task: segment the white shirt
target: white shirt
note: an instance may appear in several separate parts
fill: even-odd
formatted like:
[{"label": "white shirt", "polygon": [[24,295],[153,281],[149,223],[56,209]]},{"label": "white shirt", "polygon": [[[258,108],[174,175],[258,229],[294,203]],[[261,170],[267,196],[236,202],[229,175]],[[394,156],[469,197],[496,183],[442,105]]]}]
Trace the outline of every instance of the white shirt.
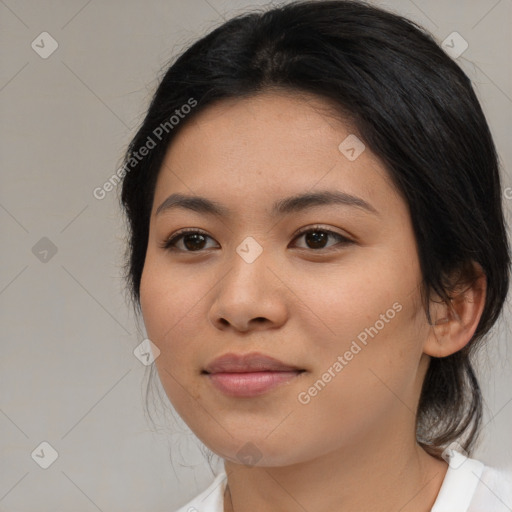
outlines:
[{"label": "white shirt", "polygon": [[[460,453],[452,451],[449,461],[449,467],[431,512],[512,512],[512,473],[499,471],[484,465],[482,462],[468,458]],[[227,477],[224,470],[215,477],[211,485],[195,498],[175,512],[223,512],[224,508],[223,497],[227,482]]]}]

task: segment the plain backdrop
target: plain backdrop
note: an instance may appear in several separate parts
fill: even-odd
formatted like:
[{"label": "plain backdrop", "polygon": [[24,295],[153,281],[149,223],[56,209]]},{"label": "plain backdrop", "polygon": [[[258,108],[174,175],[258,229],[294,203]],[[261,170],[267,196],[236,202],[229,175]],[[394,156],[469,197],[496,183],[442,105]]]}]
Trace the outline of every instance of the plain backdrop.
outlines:
[{"label": "plain backdrop", "polygon": [[[92,194],[118,169],[123,152],[139,124],[165,65],[188,45],[231,16],[266,3],[230,0],[44,0],[0,0],[0,148],[1,170],[0,207],[2,262],[0,274],[1,347],[0,366],[0,511],[18,512],[173,511],[206,487],[213,478],[199,442],[181,421],[163,409],[152,425],[145,413],[144,398],[150,366],[146,366],[132,353],[145,337],[128,304],[121,279],[125,231],[115,189],[99,200]],[[457,31],[469,45],[457,60],[472,80],[489,121],[501,159],[504,187],[511,187],[512,69],[512,0],[391,0],[374,2],[413,19],[433,33],[439,42]],[[510,302],[483,352],[478,366],[486,403],[484,436],[475,456],[492,466],[504,466],[512,461],[512,374],[510,342]],[[512,191],[504,192],[504,206],[509,220]],[[219,470],[219,460],[214,459],[212,469]]]}]

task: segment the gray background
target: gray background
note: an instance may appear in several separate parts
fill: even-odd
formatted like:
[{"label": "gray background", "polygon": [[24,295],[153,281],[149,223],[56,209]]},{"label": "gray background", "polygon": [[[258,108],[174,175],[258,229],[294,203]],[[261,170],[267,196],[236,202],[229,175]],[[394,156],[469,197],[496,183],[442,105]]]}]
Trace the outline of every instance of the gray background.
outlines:
[{"label": "gray background", "polygon": [[[132,352],[145,337],[142,321],[138,324],[125,298],[121,276],[124,225],[117,207],[116,189],[100,201],[91,194],[117,170],[124,149],[141,120],[163,66],[186,45],[229,17],[252,6],[269,4],[231,0],[104,1],[94,0],[0,0],[0,142],[1,174],[0,207],[2,262],[0,277],[1,343],[0,376],[0,511],[167,511],[171,512],[205,487],[213,479],[198,442],[182,422],[161,411],[154,427],[145,415],[143,399],[150,366],[144,366]],[[458,61],[474,82],[493,132],[503,167],[505,188],[511,185],[512,70],[511,57],[512,0],[436,1],[389,0],[377,3],[413,19],[433,32],[439,43],[456,30],[470,45]],[[510,347],[510,303],[506,305],[505,315],[482,353],[479,371],[486,399],[485,436],[475,456],[490,465],[503,466],[512,460],[512,373]],[[45,30],[59,43],[56,51],[44,60],[30,45]],[[46,440],[58,453],[58,459],[45,470],[35,462],[51,455],[30,456]],[[504,201],[508,220],[512,193],[509,188]],[[44,52],[52,47],[46,38]]]}]

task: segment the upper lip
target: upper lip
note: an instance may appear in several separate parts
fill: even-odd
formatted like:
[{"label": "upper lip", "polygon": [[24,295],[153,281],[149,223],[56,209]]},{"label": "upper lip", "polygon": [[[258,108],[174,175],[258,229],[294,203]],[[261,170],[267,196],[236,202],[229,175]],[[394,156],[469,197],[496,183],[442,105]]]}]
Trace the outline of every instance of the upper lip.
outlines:
[{"label": "upper lip", "polygon": [[259,353],[239,354],[231,353],[227,353],[215,359],[205,367],[205,372],[210,373],[218,373],[222,372],[235,373],[266,371],[300,371],[301,369],[295,366],[284,363],[278,359]]}]

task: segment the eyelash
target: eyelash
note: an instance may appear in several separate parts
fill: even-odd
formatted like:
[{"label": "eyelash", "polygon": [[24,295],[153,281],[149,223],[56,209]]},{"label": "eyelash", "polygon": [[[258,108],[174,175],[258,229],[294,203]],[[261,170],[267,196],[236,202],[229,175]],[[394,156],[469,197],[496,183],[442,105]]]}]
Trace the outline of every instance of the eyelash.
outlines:
[{"label": "eyelash", "polygon": [[[315,249],[311,249],[306,247],[302,247],[299,249],[306,249],[315,252],[327,252],[334,247],[341,246],[345,246],[354,243],[354,241],[338,233],[320,226],[313,226],[315,227],[306,228],[298,232],[293,239],[294,240],[309,233],[316,232],[322,232],[331,235],[340,241],[336,244],[325,248]],[[175,244],[187,234],[199,234],[212,239],[206,232],[196,228],[186,228],[175,233],[165,240],[161,246],[163,248],[170,251],[179,251],[189,253],[199,253],[204,251],[206,249],[202,249],[195,251],[176,249]]]}]

